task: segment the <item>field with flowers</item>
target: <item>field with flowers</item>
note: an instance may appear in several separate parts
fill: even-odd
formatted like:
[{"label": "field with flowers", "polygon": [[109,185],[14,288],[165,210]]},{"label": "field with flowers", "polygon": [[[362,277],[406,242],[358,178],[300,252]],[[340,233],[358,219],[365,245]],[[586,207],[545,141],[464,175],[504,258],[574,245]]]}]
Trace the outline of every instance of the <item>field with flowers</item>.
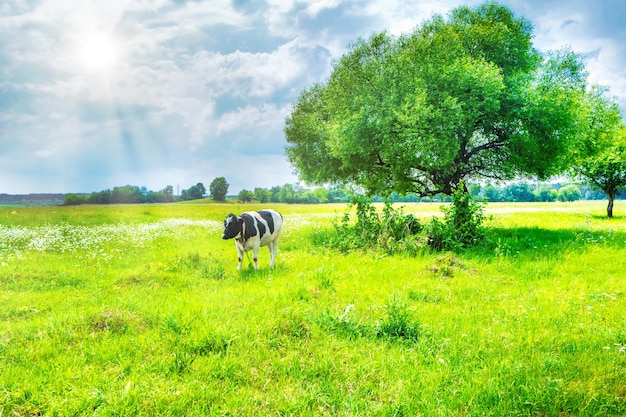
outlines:
[{"label": "field with flowers", "polygon": [[[237,270],[234,243],[220,239],[224,216],[261,206],[228,204],[184,204],[98,207],[0,208],[0,416],[135,415],[347,415],[500,416],[505,415],[584,416],[626,415],[626,217],[603,218],[604,202],[487,205],[489,242],[480,248],[462,253],[433,253],[426,249],[416,255],[389,255],[375,251],[340,252],[323,245],[335,219],[347,209],[341,205],[273,205],[286,217],[276,268],[270,271],[268,250],[260,250],[260,270]],[[440,207],[436,204],[405,204],[404,210],[427,221]]]}]

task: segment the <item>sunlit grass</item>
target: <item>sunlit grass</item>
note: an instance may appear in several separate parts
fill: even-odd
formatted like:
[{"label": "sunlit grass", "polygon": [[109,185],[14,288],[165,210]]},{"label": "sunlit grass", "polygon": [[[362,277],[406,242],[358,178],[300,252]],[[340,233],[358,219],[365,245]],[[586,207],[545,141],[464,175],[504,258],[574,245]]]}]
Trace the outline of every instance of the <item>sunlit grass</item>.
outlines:
[{"label": "sunlit grass", "polygon": [[[260,254],[261,271],[255,272],[244,259],[244,270],[238,273],[234,243],[221,240],[220,222],[229,213],[264,207],[229,204],[189,204],[0,210],[0,415],[404,415],[622,415],[626,413],[626,327],[624,282],[626,239],[626,218],[605,220],[600,203],[525,205],[488,205],[490,245],[460,254],[422,253],[412,256],[366,252],[338,253],[315,244],[315,230],[326,230],[346,206],[277,206],[285,216],[285,229],[275,269],[269,270],[269,254],[264,247]],[[405,212],[421,213],[424,222],[440,205],[405,205]]]}]

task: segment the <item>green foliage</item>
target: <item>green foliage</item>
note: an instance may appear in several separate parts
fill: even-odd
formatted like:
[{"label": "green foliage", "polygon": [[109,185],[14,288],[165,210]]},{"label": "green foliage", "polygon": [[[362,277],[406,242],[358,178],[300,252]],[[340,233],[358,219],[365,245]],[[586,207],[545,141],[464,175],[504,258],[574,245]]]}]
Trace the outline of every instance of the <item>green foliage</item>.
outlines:
[{"label": "green foliage", "polygon": [[244,189],[240,191],[238,195],[238,200],[241,202],[246,203],[251,202],[254,196],[254,195],[251,191]]},{"label": "green foliage", "polygon": [[356,223],[352,224],[350,211],[344,214],[340,222],[334,223],[336,235],[331,241],[331,245],[345,251],[356,249],[381,249],[389,253],[402,252],[415,253],[423,247],[419,235],[423,227],[415,216],[410,214],[404,215],[401,209],[394,209],[391,203],[386,202],[380,214],[368,198],[362,197],[355,197],[348,208],[356,207]]},{"label": "green foliage", "polygon": [[381,212],[366,197],[355,197],[349,209],[356,208],[356,222],[352,223],[350,211],[344,214],[340,221],[334,223],[336,235],[329,239],[330,245],[344,251],[355,249],[380,249],[391,254],[401,252],[415,254],[424,248],[426,243],[436,251],[458,251],[475,245],[483,240],[486,234],[483,224],[485,218],[483,205],[479,203],[463,188],[455,193],[450,207],[442,207],[444,218],[433,217],[425,229],[426,237],[421,234],[424,228],[416,217],[410,214],[406,215],[399,209],[394,209],[391,203],[386,202]]},{"label": "green foliage", "polygon": [[558,195],[558,191],[545,185],[539,185],[533,193],[534,195],[534,201],[545,202],[552,202],[557,200]]},{"label": "green foliage", "polygon": [[93,204],[137,204],[147,202],[146,196],[148,191],[144,192],[139,186],[125,185],[127,186],[115,187],[111,190],[105,190],[98,192],[94,192],[87,196],[83,195],[68,194],[63,204],[68,205]]},{"label": "green foliage", "polygon": [[108,190],[103,190],[99,192],[94,192],[90,194],[87,201],[92,204],[111,204],[111,190],[106,189]]},{"label": "green foliage", "polygon": [[569,161],[569,153],[579,136],[577,129],[581,99],[587,82],[581,57],[569,51],[541,55],[532,45],[532,25],[525,19],[516,17],[508,8],[490,1],[474,8],[460,7],[452,11],[448,20],[437,16],[419,26],[410,34],[394,37],[384,32],[353,43],[347,53],[337,60],[327,81],[316,84],[301,94],[286,121],[287,155],[302,179],[311,184],[343,183],[356,184],[372,194],[414,193],[420,196],[451,195],[463,180],[482,178],[511,179],[529,174],[543,179],[562,171]]},{"label": "green foliage", "polygon": [[255,199],[261,203],[265,203],[269,202],[272,195],[270,191],[266,189],[257,187],[254,191],[254,199]]},{"label": "green foliage", "polygon": [[558,192],[557,197],[559,201],[576,201],[580,199],[581,195],[580,191],[578,187],[574,185],[569,185],[561,188]]},{"label": "green foliage", "polygon": [[362,338],[378,339],[393,342],[402,342],[417,343],[424,336],[424,332],[418,320],[415,319],[410,311],[407,302],[400,296],[394,295],[387,302],[385,306],[385,315],[381,317],[372,326],[366,323],[354,313],[354,304],[349,304],[339,316],[335,316],[327,312],[318,319],[319,324],[327,331],[345,338],[352,340]]},{"label": "green foliage", "polygon": [[531,186],[526,182],[517,182],[515,183],[511,183],[504,187],[503,192],[502,201],[530,202],[534,201],[535,196],[533,194]]},{"label": "green foliage", "polygon": [[198,183],[188,189],[181,191],[181,200],[185,201],[186,200],[196,200],[204,198],[206,193],[206,189],[202,183]]},{"label": "green foliage", "polygon": [[63,205],[68,206],[76,205],[87,204],[87,200],[88,201],[86,196],[70,193],[65,196],[64,200]]},{"label": "green foliage", "polygon": [[[290,184],[288,183],[281,186],[275,186],[270,189],[266,189],[257,187],[249,200],[255,200],[261,203],[275,202],[276,203],[299,204],[316,204],[349,202],[351,198],[352,193],[343,187],[318,188],[312,189],[306,188],[298,184]],[[244,201],[240,197],[239,201]]]},{"label": "green foliage", "polygon": [[147,202],[154,203],[169,203],[174,202],[174,193],[173,186],[169,185],[162,190],[157,192],[149,191],[147,197]]},{"label": "green foliage", "polygon": [[485,238],[485,230],[483,226],[483,222],[485,218],[483,205],[475,201],[469,193],[460,188],[455,192],[451,206],[442,208],[444,215],[443,221],[434,216],[427,227],[428,241],[430,246],[437,251],[456,251],[473,246]]},{"label": "green foliage", "polygon": [[217,201],[225,201],[226,196],[228,192],[229,185],[224,177],[219,177],[214,179],[211,183],[209,188],[211,197]]},{"label": "green foliage", "polygon": [[63,203],[63,205],[69,206],[87,204],[105,205],[106,204],[130,204],[153,203],[170,203],[174,201],[173,188],[171,185],[166,186],[163,190],[155,192],[146,190],[145,187],[127,185],[122,187],[114,187],[113,190],[108,189],[97,192],[93,192],[89,195],[67,194]]},{"label": "green foliage", "polygon": [[112,204],[136,204],[145,202],[145,196],[140,187],[129,185],[119,187],[114,187],[112,191],[110,196]]}]

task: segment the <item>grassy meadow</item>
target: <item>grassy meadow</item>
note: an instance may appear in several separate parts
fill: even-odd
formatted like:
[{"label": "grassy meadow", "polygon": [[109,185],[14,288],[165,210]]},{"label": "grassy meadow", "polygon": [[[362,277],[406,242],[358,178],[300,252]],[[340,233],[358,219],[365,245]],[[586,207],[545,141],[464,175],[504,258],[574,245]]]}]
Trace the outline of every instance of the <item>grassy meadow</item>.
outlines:
[{"label": "grassy meadow", "polygon": [[[617,202],[615,219],[604,219],[605,202],[487,205],[490,245],[457,254],[423,251],[416,256],[386,254],[374,251],[343,253],[320,245],[346,207],[342,205],[270,205],[286,217],[276,267],[270,271],[268,250],[261,248],[257,273],[245,258],[243,271],[238,271],[234,242],[221,240],[222,222],[227,214],[263,207],[258,205],[214,204],[0,208],[0,416],[161,415],[194,416],[248,415],[513,416],[593,416],[626,415],[626,219],[622,202]],[[405,213],[415,213],[427,222],[440,204],[402,204]]]}]

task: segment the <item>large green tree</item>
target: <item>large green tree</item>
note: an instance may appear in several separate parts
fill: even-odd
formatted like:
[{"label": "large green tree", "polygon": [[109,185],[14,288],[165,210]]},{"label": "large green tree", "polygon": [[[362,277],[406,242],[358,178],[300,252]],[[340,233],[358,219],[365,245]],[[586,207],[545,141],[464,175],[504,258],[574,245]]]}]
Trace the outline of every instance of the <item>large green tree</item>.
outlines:
[{"label": "large green tree", "polygon": [[474,8],[460,7],[452,11],[448,19],[436,15],[409,34],[395,38],[384,32],[355,42],[335,64],[328,79],[305,90],[294,104],[285,126],[288,157],[302,179],[311,184],[344,183],[358,184],[370,193],[410,192],[425,196],[441,193],[450,195],[468,180],[486,178],[502,180],[531,175],[542,179],[564,170],[568,163],[568,152],[577,135],[576,122],[579,115],[580,98],[586,87],[586,74],[580,57],[568,51],[542,54],[532,46],[532,26],[527,20],[517,17],[506,7],[490,2]]}]

